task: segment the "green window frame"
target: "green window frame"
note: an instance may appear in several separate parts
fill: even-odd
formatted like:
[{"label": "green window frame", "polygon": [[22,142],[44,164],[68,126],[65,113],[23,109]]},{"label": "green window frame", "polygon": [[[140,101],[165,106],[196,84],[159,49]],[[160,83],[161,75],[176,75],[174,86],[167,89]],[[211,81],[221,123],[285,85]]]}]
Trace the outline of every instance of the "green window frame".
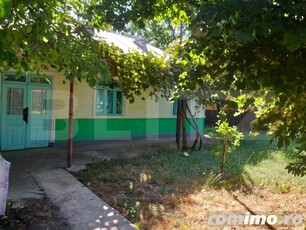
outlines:
[{"label": "green window frame", "polygon": [[41,76],[31,74],[27,75],[22,74],[21,76],[16,76],[16,73],[14,72],[5,72],[3,75],[3,80],[6,82],[21,84],[21,83],[35,85],[39,84],[40,85],[50,85],[52,84],[52,80],[50,76],[45,75],[41,75]]},{"label": "green window frame", "polygon": [[124,96],[122,91],[118,88],[102,87],[98,87],[96,90],[96,94],[95,115],[98,116],[111,116],[122,115],[123,113],[123,98]]},{"label": "green window frame", "polygon": [[[172,114],[173,116],[177,116],[178,104],[179,99],[174,99],[174,101],[172,103]],[[187,98],[188,101],[187,102],[188,106],[190,106],[189,101]]]},{"label": "green window frame", "polygon": [[178,103],[178,99],[175,99],[173,103],[171,104],[173,104],[172,107],[172,115],[175,116],[177,115]]}]

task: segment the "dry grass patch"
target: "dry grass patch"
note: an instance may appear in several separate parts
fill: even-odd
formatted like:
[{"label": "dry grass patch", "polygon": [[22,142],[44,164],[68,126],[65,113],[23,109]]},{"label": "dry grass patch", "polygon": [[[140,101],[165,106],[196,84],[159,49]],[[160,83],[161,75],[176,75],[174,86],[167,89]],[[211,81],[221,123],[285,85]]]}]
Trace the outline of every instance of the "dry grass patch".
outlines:
[{"label": "dry grass patch", "polygon": [[[306,178],[294,178],[283,169],[290,159],[291,150],[277,151],[263,141],[245,141],[239,150],[229,156],[226,166],[226,177],[219,176],[219,158],[215,156],[209,148],[191,153],[190,157],[185,157],[178,151],[174,149],[163,149],[158,152],[128,159],[120,158],[109,161],[96,162],[83,171],[77,174],[78,178],[104,200],[142,229],[232,229],[233,226],[207,226],[208,214],[223,213],[231,213],[244,214],[249,211],[259,214],[271,214],[282,215],[290,213],[301,213],[306,219],[306,199],[304,191],[306,187]],[[251,227],[250,226],[237,226],[233,229],[270,229],[268,226]]]}]

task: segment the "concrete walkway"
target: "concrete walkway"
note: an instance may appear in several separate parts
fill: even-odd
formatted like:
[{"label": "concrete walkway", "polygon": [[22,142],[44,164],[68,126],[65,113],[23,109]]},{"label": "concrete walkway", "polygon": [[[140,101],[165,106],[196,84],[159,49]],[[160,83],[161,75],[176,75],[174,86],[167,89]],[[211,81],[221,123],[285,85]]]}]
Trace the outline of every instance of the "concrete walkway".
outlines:
[{"label": "concrete walkway", "polygon": [[[15,206],[21,205],[24,200],[28,198],[41,198],[46,195],[55,205],[59,207],[62,215],[67,218],[69,224],[71,229],[82,230],[90,229],[95,230],[124,230],[137,229],[133,225],[115,210],[97,196],[75,178],[65,169],[66,163],[66,149],[64,148],[46,148],[7,152],[2,153],[3,157],[11,163],[10,180],[8,199],[12,200]],[[174,139],[165,139],[167,140],[147,141],[133,141],[94,145],[85,145],[74,148],[73,161],[73,167],[68,169],[72,171],[77,171],[85,168],[87,164],[98,159],[119,157],[117,156],[131,157],[149,152],[153,152],[164,147],[174,146]]]},{"label": "concrete walkway", "polygon": [[34,180],[38,183],[39,187],[44,188],[46,194],[55,205],[59,206],[61,211],[67,219],[71,229],[78,230],[92,229],[99,230],[117,229],[124,230],[134,230],[136,228],[118,212],[103,201],[82,184],[69,173],[63,169],[55,169],[45,172],[35,173],[33,174]]}]

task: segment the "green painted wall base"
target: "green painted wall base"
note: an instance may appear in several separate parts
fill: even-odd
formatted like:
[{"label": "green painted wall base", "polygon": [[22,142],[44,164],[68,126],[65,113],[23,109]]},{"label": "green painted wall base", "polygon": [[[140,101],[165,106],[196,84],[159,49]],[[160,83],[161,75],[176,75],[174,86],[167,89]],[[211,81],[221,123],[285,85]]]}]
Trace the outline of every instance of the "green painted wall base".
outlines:
[{"label": "green painted wall base", "polygon": [[[148,136],[154,136],[170,134],[175,134],[176,128],[176,118],[142,118],[138,119],[128,118],[117,119],[111,118],[105,118],[101,119],[74,119],[74,141],[95,140],[127,139],[135,137]],[[56,119],[56,124],[55,141],[57,142],[66,141],[67,139],[68,119]],[[197,118],[196,121],[201,132],[205,131],[204,130],[204,118]],[[187,132],[193,132],[189,124],[187,122]]]}]

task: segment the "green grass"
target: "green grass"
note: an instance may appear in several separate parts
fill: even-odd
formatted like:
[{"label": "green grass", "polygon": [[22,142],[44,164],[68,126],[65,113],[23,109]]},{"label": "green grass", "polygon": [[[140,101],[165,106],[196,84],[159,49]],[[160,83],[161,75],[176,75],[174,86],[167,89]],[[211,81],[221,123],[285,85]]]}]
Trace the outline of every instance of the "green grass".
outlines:
[{"label": "green grass", "polygon": [[[93,164],[85,170],[78,174],[79,179],[86,184],[92,182],[96,178],[109,182],[120,183],[127,180],[131,177],[137,176],[141,172],[148,174],[150,178],[150,183],[182,183],[182,178],[186,178],[190,184],[193,179],[195,185],[200,180],[205,179],[205,174],[212,172],[218,175],[220,161],[219,157],[214,154],[212,149],[204,146],[203,150],[191,152],[189,157],[183,156],[180,151],[173,149],[165,149],[161,150],[157,153],[153,153],[129,159],[121,158],[114,159],[110,161],[100,161]],[[242,141],[240,147],[232,153],[228,154],[225,166],[225,171],[228,177],[239,179],[241,183],[246,183],[250,185],[261,185],[268,182],[279,183],[290,182],[301,188],[306,187],[306,182],[305,178],[299,178],[287,173],[285,167],[290,161],[292,155],[294,154],[292,149],[278,150],[274,145],[270,145],[267,141]],[[120,173],[120,169],[129,168],[129,173]]]},{"label": "green grass", "polygon": [[305,178],[299,178],[287,173],[285,167],[294,154],[294,149],[277,150],[275,146],[268,143],[268,141],[258,140],[247,140],[241,142],[241,146],[232,153],[228,155],[225,166],[225,177],[219,176],[220,168],[220,157],[215,155],[212,147],[204,146],[202,150],[198,151],[189,152],[189,157],[184,156],[181,152],[176,149],[161,149],[159,152],[151,153],[128,159],[123,158],[119,158],[108,161],[103,161],[95,162],[86,169],[80,172],[76,175],[80,181],[91,188],[95,193],[117,209],[135,223],[149,219],[154,220],[161,218],[180,204],[179,200],[187,194],[191,194],[202,189],[209,190],[224,188],[230,191],[252,191],[256,188],[265,188],[270,186],[277,192],[303,191],[306,187],[306,182]]}]

